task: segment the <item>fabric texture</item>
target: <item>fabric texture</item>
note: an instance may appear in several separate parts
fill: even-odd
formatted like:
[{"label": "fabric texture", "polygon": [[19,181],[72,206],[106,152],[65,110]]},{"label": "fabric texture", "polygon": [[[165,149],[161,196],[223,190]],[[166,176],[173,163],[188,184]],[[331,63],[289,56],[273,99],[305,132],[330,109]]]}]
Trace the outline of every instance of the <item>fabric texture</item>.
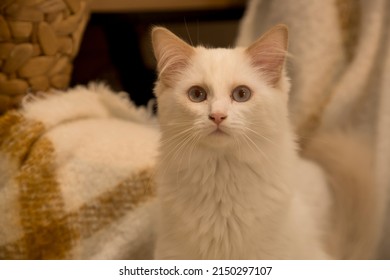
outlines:
[{"label": "fabric texture", "polygon": [[106,86],[93,84],[87,87],[77,87],[66,92],[58,92],[40,97],[28,97],[22,109],[8,112],[0,118],[0,214],[0,259],[148,259],[152,257],[153,236],[151,222],[151,213],[154,201],[153,169],[159,135],[155,120],[147,109],[135,107],[125,96],[113,93]]},{"label": "fabric texture", "polygon": [[390,209],[389,205],[390,191],[390,22],[390,2],[385,0],[361,1],[347,0],[325,1],[309,1],[303,0],[291,1],[277,0],[273,1],[259,0],[250,0],[239,30],[237,45],[247,46],[266,30],[277,23],[284,23],[289,26],[290,36],[288,71],[292,81],[292,87],[290,99],[290,114],[304,151],[306,142],[316,133],[335,130],[350,130],[367,138],[374,160],[377,191],[380,195],[380,202],[382,209],[379,214],[383,227],[383,240],[379,247],[378,258],[390,258],[390,240],[385,237],[390,235]]}]

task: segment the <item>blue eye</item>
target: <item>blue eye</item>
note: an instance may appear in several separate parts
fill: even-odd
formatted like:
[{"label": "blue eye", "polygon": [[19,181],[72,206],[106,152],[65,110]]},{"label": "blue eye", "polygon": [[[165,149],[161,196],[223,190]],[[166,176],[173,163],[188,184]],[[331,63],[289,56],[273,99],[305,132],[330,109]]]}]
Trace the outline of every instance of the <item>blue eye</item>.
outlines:
[{"label": "blue eye", "polygon": [[188,91],[188,96],[191,101],[194,102],[198,103],[203,101],[207,99],[207,94],[206,90],[199,86],[192,86]]},{"label": "blue eye", "polygon": [[244,86],[239,86],[235,88],[232,93],[232,99],[238,102],[245,102],[249,100],[251,96],[251,91],[248,87]]}]

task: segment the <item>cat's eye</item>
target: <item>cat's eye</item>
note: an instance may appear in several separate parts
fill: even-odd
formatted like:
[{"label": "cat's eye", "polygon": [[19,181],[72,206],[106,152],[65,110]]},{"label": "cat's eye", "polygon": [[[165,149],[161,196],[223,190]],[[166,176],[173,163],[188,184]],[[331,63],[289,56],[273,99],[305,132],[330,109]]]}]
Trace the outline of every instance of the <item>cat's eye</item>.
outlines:
[{"label": "cat's eye", "polygon": [[237,101],[238,102],[245,102],[249,100],[251,96],[251,91],[248,87],[244,86],[238,86],[233,90],[232,95],[233,100]]},{"label": "cat's eye", "polygon": [[192,86],[188,91],[188,96],[191,101],[194,102],[198,103],[203,101],[207,99],[207,94],[206,90],[199,86]]}]

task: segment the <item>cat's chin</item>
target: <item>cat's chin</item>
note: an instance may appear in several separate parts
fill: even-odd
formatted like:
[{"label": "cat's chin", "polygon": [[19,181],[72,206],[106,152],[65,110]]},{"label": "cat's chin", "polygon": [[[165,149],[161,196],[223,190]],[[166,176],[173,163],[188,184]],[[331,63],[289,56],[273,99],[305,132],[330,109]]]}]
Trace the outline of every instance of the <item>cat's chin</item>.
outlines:
[{"label": "cat's chin", "polygon": [[232,136],[228,134],[228,133],[224,131],[219,129],[215,129],[206,136],[202,141],[205,146],[211,147],[215,149],[228,147],[230,145],[234,143]]},{"label": "cat's chin", "polygon": [[210,133],[209,136],[216,137],[230,137],[229,134],[224,131],[220,129],[216,129]]}]

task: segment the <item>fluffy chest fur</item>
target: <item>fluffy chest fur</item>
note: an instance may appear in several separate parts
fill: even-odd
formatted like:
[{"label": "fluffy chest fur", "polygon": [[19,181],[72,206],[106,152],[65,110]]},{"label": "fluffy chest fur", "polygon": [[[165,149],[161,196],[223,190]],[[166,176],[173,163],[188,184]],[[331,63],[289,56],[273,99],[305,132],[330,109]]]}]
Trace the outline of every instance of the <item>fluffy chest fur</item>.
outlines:
[{"label": "fluffy chest fur", "polygon": [[[161,250],[171,255],[163,256],[170,258],[223,259],[254,257],[256,253],[253,247],[256,240],[265,238],[255,227],[266,219],[271,209],[278,205],[268,205],[260,203],[261,197],[278,191],[271,186],[268,191],[264,189],[265,183],[259,174],[253,169],[253,165],[249,165],[239,161],[234,156],[198,155],[204,159],[181,169],[175,176],[168,176],[162,179],[161,186],[161,206],[164,212],[169,215],[162,217],[162,221],[167,227],[167,236],[171,236],[170,250]],[[174,166],[169,172],[180,169],[180,166]]]},{"label": "fluffy chest fur", "polygon": [[[265,175],[261,171],[264,167],[261,163],[241,161],[233,155],[209,155],[197,149],[196,156],[192,162],[182,163],[188,161],[186,157],[174,164],[161,169],[160,194],[160,213],[159,217],[160,229],[156,258],[171,259],[264,259],[321,258],[325,256],[319,241],[321,232],[317,232],[312,228],[321,228],[312,216],[307,214],[310,209],[304,209],[307,202],[299,192],[288,191],[299,181],[289,182],[290,186],[282,179],[276,179],[277,175],[286,179],[288,175],[279,170],[273,179],[270,174]],[[309,170],[313,174],[314,166],[307,165],[297,167],[304,173]],[[322,179],[319,172],[312,180]],[[318,199],[315,195],[309,199]]]}]

